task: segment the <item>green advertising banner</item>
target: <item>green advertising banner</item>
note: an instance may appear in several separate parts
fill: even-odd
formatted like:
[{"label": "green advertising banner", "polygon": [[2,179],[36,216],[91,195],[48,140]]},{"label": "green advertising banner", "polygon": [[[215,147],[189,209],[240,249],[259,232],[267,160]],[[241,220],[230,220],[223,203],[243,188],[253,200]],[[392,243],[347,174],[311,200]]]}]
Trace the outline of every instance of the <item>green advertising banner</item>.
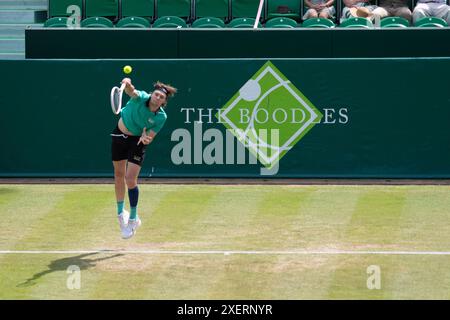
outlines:
[{"label": "green advertising banner", "polygon": [[168,119],[165,126],[148,148],[141,177],[239,177],[394,178],[450,178],[450,94],[447,77],[450,72],[450,58],[402,58],[398,59],[319,59],[163,60],[51,60],[0,61],[2,72],[0,96],[2,109],[1,126],[4,134],[1,140],[0,177],[112,177],[111,134],[119,118],[111,112],[109,95],[112,87],[118,85],[124,75],[122,69],[124,65],[131,65],[134,71],[129,75],[137,89],[150,91],[153,83],[159,80],[174,85],[179,91],[166,108]]}]

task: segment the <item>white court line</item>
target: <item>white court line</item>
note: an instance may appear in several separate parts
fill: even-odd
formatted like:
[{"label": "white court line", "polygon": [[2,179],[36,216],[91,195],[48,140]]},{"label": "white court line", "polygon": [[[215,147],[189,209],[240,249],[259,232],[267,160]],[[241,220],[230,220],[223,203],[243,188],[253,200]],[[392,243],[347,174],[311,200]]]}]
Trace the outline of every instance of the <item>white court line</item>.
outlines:
[{"label": "white court line", "polygon": [[156,255],[237,255],[445,255],[443,256],[450,255],[450,251],[349,251],[341,250],[319,251],[306,251],[264,251],[266,250],[254,251],[226,250],[189,250],[185,251],[175,250],[0,250],[0,254],[133,254]]}]

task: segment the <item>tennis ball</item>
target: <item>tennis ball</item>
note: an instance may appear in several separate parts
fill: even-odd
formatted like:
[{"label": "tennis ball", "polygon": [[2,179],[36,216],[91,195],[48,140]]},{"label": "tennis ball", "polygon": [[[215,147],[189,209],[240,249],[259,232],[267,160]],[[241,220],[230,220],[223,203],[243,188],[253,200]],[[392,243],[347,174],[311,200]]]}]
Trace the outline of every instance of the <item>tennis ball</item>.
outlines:
[{"label": "tennis ball", "polygon": [[132,72],[132,67],[128,65],[123,68],[123,72],[126,74],[128,74]]}]

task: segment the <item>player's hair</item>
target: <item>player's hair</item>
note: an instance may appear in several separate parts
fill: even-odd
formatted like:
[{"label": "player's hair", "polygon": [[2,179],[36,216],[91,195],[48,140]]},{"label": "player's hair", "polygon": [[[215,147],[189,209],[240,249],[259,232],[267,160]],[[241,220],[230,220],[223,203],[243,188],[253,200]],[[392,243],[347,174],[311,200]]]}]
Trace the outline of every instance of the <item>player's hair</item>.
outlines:
[{"label": "player's hair", "polygon": [[[159,81],[157,81],[153,86],[155,90],[159,90],[165,93],[167,98],[166,99],[166,103],[168,99],[172,97],[177,93],[177,89],[174,87],[168,84],[163,83]],[[166,104],[165,102],[164,107]]]}]

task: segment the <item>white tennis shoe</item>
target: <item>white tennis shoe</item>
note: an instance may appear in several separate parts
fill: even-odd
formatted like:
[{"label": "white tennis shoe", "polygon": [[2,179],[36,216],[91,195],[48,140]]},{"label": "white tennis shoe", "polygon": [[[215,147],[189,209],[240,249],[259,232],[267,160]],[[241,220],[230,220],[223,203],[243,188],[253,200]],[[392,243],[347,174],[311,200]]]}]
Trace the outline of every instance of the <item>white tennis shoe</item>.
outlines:
[{"label": "white tennis shoe", "polygon": [[129,212],[125,210],[123,210],[122,213],[119,214],[118,217],[119,224],[123,239],[126,234],[125,231],[126,231],[129,218]]},{"label": "white tennis shoe", "polygon": [[136,234],[136,230],[142,225],[141,221],[139,217],[135,218],[137,219],[129,219],[126,227],[123,231],[122,233],[122,237],[125,239],[129,239],[130,238]]}]

